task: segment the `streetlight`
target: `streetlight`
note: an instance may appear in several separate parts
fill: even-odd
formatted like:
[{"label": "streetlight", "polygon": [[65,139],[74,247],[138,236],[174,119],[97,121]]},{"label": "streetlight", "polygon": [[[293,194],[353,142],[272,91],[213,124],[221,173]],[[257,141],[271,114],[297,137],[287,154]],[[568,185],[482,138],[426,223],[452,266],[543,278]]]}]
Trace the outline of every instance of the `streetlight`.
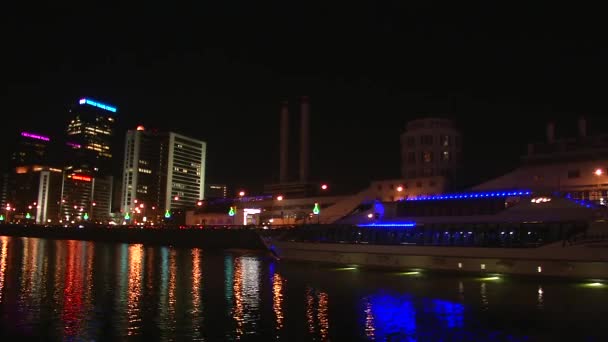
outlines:
[{"label": "streetlight", "polygon": [[281,195],[278,195],[276,199],[279,201],[281,201],[285,198]]},{"label": "streetlight", "polygon": [[601,176],[603,175],[603,169],[601,168],[597,168],[594,172],[595,176],[597,176],[598,177],[597,187],[598,189],[598,197],[600,202],[602,202],[603,201],[601,189],[601,181],[599,178]]},{"label": "streetlight", "polygon": [[245,194],[245,191],[241,191],[237,194],[241,197],[245,196],[246,192]]},{"label": "streetlight", "polygon": [[326,184],[322,184],[321,187],[322,190],[327,190],[328,189],[328,185]]},{"label": "streetlight", "polygon": [[402,187],[401,185],[397,187],[397,191],[400,192],[404,191],[403,190],[403,185]]}]

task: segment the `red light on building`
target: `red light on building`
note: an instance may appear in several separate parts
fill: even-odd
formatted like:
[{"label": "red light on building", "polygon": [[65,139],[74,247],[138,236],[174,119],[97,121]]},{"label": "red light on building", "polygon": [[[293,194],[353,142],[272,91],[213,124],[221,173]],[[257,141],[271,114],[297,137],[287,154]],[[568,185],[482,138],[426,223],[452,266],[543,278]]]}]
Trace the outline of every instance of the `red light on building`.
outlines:
[{"label": "red light on building", "polygon": [[77,180],[85,181],[87,182],[91,182],[92,180],[92,178],[91,177],[82,175],[74,174],[73,176],[72,174],[72,179]]},{"label": "red light on building", "polygon": [[140,126],[137,126],[136,130],[139,131],[144,131],[145,129],[143,125],[138,125]]},{"label": "red light on building", "polygon": [[202,201],[198,201],[197,204],[197,206],[202,206],[203,204],[203,202]]}]

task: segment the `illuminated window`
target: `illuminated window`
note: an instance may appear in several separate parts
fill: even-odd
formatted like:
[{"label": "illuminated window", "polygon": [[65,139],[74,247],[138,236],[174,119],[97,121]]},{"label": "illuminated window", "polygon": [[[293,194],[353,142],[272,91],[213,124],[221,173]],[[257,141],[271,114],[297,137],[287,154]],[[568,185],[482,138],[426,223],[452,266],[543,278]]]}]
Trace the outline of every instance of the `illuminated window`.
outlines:
[{"label": "illuminated window", "polygon": [[432,152],[430,151],[424,151],[423,154],[423,160],[425,163],[429,163],[432,162]]},{"label": "illuminated window", "polygon": [[449,146],[449,140],[450,140],[448,135],[441,135],[440,138],[440,142],[441,146],[445,146],[445,147]]},{"label": "illuminated window", "polygon": [[443,151],[442,154],[442,160],[445,161],[449,161],[450,159],[450,155],[448,151]]}]

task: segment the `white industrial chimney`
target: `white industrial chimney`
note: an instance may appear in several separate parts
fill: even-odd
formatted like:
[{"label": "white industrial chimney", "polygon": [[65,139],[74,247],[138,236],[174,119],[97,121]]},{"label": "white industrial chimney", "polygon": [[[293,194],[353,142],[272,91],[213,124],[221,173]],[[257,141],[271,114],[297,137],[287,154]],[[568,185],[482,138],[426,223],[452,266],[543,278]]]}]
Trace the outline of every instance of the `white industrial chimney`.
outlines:
[{"label": "white industrial chimney", "polygon": [[309,140],[310,142],[309,123],[310,118],[308,96],[301,96],[301,114],[300,157],[300,182],[304,183],[308,181],[309,173]]},{"label": "white industrial chimney", "polygon": [[280,121],[280,174],[279,179],[280,183],[286,183],[288,180],[288,150],[289,128],[289,119],[288,102],[283,100],[281,108]]}]

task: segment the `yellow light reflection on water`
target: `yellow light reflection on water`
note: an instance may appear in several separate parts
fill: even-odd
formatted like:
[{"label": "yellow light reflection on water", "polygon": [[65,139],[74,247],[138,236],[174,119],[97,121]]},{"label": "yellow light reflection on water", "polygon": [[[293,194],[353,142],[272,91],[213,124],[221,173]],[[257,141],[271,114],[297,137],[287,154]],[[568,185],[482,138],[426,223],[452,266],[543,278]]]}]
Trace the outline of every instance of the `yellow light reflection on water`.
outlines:
[{"label": "yellow light reflection on water", "polygon": [[282,304],[283,306],[283,285],[285,280],[276,272],[273,277],[273,309],[275,314],[276,320],[276,326],[277,330],[283,329],[283,324],[284,318]]},{"label": "yellow light reflection on water", "polygon": [[315,334],[315,325],[314,310],[315,300],[313,296],[313,293],[311,288],[307,288],[306,291],[306,316],[308,324],[308,329],[311,334]]},{"label": "yellow light reflection on water", "polygon": [[201,283],[202,279],[201,264],[201,250],[197,248],[193,248],[191,253],[192,255],[192,316],[193,330],[197,339],[200,338],[201,330],[200,324],[201,310]]},{"label": "yellow light reflection on water", "polygon": [[242,290],[243,284],[243,272],[241,263],[239,258],[235,258],[234,263],[234,278],[233,285],[234,301],[233,318],[236,323],[236,336],[239,340],[243,333],[244,329],[244,310]]},{"label": "yellow light reflection on water", "polygon": [[142,273],[143,269],[142,264],[143,254],[143,245],[139,244],[129,245],[129,260],[128,283],[127,312],[127,318],[128,322],[127,335],[131,336],[137,334],[141,326],[141,312],[140,305],[142,294],[142,286],[143,280]]},{"label": "yellow light reflection on water", "polygon": [[5,280],[6,269],[7,265],[8,247],[8,238],[5,236],[1,236],[0,239],[0,304],[2,301],[2,297]]},{"label": "yellow light reflection on water", "polygon": [[321,337],[321,341],[326,341],[328,336],[329,330],[328,306],[328,294],[324,292],[320,292],[318,296],[318,312],[319,330]]}]

